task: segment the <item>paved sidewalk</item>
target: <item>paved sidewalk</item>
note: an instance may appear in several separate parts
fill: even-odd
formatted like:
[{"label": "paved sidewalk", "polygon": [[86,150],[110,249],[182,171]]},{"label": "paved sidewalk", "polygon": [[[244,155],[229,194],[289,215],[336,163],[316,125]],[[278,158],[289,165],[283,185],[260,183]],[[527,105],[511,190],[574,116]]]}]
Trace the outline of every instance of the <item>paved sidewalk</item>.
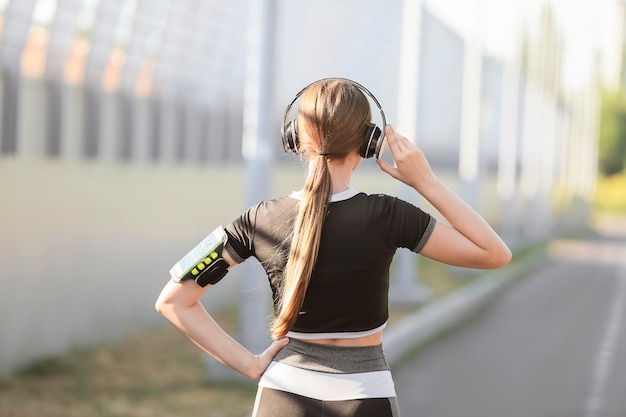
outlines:
[{"label": "paved sidewalk", "polygon": [[553,241],[548,246],[546,263],[541,269],[532,272],[502,293],[469,322],[423,347],[418,353],[406,360],[392,362],[400,406],[404,417],[453,417],[626,417],[626,274],[626,222],[622,218],[601,222],[594,232],[583,238]]}]

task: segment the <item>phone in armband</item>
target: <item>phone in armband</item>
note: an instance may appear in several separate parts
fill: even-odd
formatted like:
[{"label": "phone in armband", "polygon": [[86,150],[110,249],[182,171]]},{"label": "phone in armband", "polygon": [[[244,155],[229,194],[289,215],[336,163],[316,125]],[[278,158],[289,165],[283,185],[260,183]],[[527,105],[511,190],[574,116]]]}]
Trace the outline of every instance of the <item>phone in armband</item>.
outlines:
[{"label": "phone in armband", "polygon": [[229,265],[222,255],[227,239],[227,235],[223,227],[219,226],[173,266],[170,271],[170,276],[174,282],[179,282],[187,280],[193,280],[201,286],[204,287],[209,284],[213,285],[220,281],[227,273]]}]

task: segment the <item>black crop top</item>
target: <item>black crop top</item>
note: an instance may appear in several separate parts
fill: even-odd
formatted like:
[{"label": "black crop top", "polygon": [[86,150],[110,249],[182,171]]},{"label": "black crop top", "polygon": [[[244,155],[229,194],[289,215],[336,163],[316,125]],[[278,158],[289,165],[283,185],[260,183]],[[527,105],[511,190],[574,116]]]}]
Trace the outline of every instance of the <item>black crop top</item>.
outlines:
[{"label": "black crop top", "polygon": [[[405,247],[417,252],[421,250],[431,234],[435,224],[435,219],[417,207],[397,198],[386,195],[368,195],[351,189],[343,193],[334,195],[323,227],[318,258],[305,297],[302,309],[292,331],[300,333],[332,333],[363,332],[384,326],[388,318],[389,267],[397,247]],[[259,260],[267,274],[274,297],[275,308],[277,301],[277,285],[282,278],[282,273],[286,264],[292,232],[292,225],[299,206],[299,194],[294,192],[291,196],[259,202],[225,227],[228,238],[226,250],[238,264],[252,255]]]}]

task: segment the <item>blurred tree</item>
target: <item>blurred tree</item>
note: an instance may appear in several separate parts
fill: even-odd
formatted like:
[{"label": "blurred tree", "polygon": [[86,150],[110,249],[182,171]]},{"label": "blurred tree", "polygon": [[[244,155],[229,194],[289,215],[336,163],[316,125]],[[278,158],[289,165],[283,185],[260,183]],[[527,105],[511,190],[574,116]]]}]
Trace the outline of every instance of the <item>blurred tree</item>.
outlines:
[{"label": "blurred tree", "polygon": [[626,162],[626,94],[621,91],[611,92],[603,90],[602,95],[601,118],[599,152],[599,167],[600,173],[607,176],[619,173],[624,171]]}]

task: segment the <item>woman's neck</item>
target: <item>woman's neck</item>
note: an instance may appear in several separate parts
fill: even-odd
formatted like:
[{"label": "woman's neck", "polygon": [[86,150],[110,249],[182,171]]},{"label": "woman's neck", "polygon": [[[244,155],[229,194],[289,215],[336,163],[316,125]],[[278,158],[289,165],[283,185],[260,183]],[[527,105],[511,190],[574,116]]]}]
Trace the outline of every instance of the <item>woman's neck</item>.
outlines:
[{"label": "woman's neck", "polygon": [[350,155],[342,160],[334,160],[332,159],[328,161],[328,166],[331,177],[332,189],[330,194],[337,194],[345,191],[351,188],[351,178],[353,170],[359,165],[362,159],[361,157],[355,154],[356,155]]},{"label": "woman's neck", "polygon": [[351,171],[347,173],[340,171],[333,172],[332,167],[330,170],[331,174],[331,178],[332,188],[331,194],[337,194],[345,191],[351,188]]}]

